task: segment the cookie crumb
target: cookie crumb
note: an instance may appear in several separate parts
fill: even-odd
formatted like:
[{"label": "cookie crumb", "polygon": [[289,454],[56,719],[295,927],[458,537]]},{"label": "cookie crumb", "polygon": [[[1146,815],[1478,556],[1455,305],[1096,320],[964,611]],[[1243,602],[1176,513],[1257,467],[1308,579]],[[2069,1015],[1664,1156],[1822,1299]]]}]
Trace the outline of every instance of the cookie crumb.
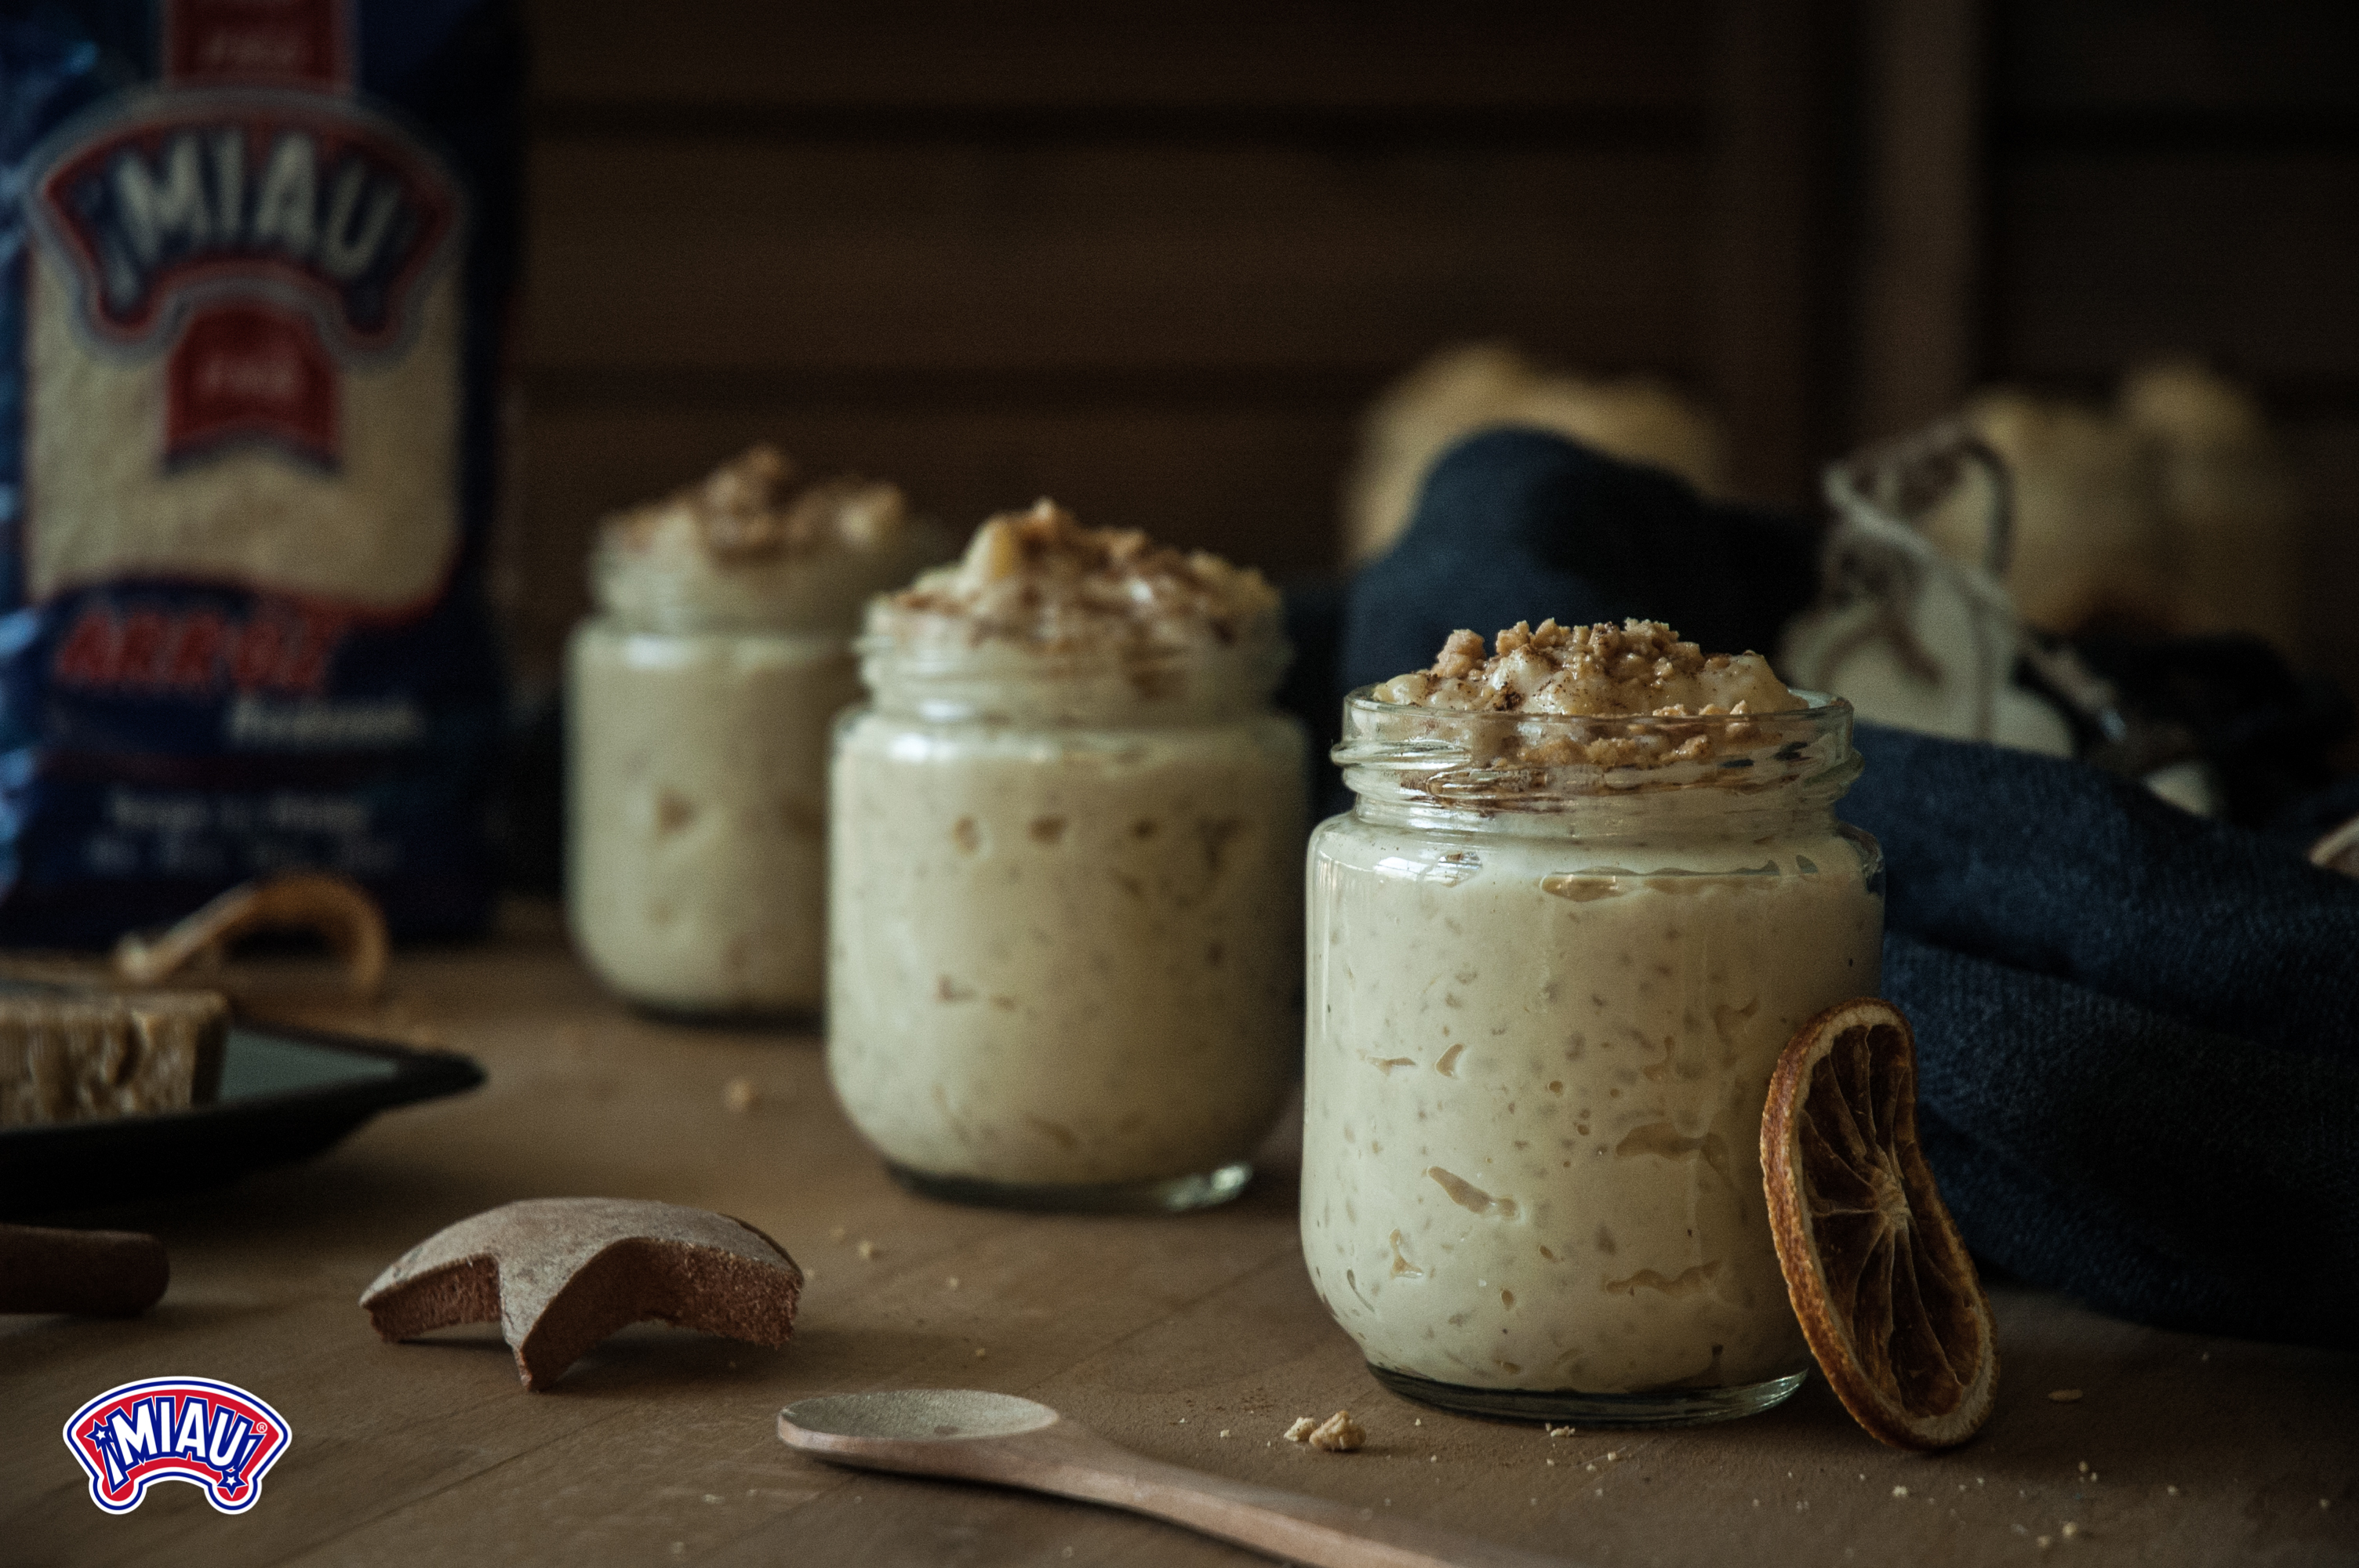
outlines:
[{"label": "cookie crumb", "polygon": [[738,1077],[729,1081],[724,1089],[724,1103],[730,1111],[743,1113],[750,1110],[759,1102],[759,1092],[756,1085],[749,1078]]},{"label": "cookie crumb", "polygon": [[961,1281],[960,1277],[953,1275],[946,1277],[945,1287],[950,1290],[956,1291],[961,1287]]},{"label": "cookie crumb", "polygon": [[2077,1389],[2057,1389],[2048,1393],[2047,1397],[2050,1401],[2061,1403],[2076,1402],[2083,1398],[2083,1390]]},{"label": "cookie crumb", "polygon": [[1306,1442],[1310,1435],[1320,1425],[1315,1418],[1306,1416],[1297,1418],[1285,1432],[1284,1435],[1287,1440],[1299,1444]]},{"label": "cookie crumb", "polygon": [[1909,1495],[1909,1488],[1905,1485],[1897,1485],[1892,1487],[1891,1495],[1897,1498],[1907,1498]]},{"label": "cookie crumb", "polygon": [[2079,1532],[2079,1527],[2076,1523],[2068,1521],[2061,1524],[2060,1532],[2062,1538],[2068,1541],[2076,1538]]},{"label": "cookie crumb", "polygon": [[864,1238],[858,1242],[856,1249],[857,1255],[864,1260],[873,1260],[880,1255],[880,1249],[873,1240]]},{"label": "cookie crumb", "polygon": [[1573,1425],[1549,1425],[1545,1428],[1548,1436],[1551,1439],[1575,1435],[1577,1430]]},{"label": "cookie crumb", "polygon": [[973,1357],[978,1360],[987,1357],[987,1348],[981,1346],[976,1346],[973,1352]]},{"label": "cookie crumb", "polygon": [[2045,1550],[2050,1547],[2052,1543],[2051,1537],[2045,1535],[2036,1537],[2036,1546],[2041,1550]]},{"label": "cookie crumb", "polygon": [[2180,1488],[2175,1485],[2166,1486],[2167,1496],[2176,1497],[2180,1495]]},{"label": "cookie crumb", "polygon": [[1364,1444],[1365,1431],[1354,1421],[1347,1410],[1339,1410],[1308,1434],[1305,1440],[1310,1447],[1332,1453],[1357,1451]]}]

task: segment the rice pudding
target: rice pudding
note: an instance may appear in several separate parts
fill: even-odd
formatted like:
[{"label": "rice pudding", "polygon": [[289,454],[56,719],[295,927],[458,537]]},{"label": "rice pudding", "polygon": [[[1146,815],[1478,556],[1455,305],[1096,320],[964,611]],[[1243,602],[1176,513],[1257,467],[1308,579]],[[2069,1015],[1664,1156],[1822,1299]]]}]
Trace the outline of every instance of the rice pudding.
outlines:
[{"label": "rice pudding", "polygon": [[1456,633],[1433,666],[1353,695],[1338,755],[1360,797],[1353,814],[1323,824],[1311,844],[1303,1230],[1317,1290],[1381,1376],[1405,1391],[1464,1408],[1598,1421],[1685,1421],[1759,1409],[1789,1392],[1809,1363],[1768,1230],[1756,1146],[1768,1076],[1791,1033],[1827,1005],[1879,987],[1881,860],[1869,837],[1835,820],[1831,806],[1857,771],[1846,708],[1794,696],[1756,655],[1708,655],[1656,623],[1571,628],[1504,631],[1490,653],[1473,633]]}]

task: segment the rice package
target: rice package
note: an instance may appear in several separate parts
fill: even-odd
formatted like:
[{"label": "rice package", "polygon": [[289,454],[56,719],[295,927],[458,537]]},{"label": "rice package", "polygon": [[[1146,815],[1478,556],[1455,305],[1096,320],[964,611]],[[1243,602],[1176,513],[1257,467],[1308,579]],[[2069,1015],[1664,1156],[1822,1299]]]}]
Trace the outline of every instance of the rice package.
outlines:
[{"label": "rice package", "polygon": [[0,7],[0,942],[84,946],[182,914],[226,885],[289,865],[325,867],[362,880],[402,934],[459,934],[482,925],[492,892],[486,801],[504,716],[501,668],[484,582],[498,460],[499,381],[516,248],[520,45],[514,16],[497,0],[145,0]]}]

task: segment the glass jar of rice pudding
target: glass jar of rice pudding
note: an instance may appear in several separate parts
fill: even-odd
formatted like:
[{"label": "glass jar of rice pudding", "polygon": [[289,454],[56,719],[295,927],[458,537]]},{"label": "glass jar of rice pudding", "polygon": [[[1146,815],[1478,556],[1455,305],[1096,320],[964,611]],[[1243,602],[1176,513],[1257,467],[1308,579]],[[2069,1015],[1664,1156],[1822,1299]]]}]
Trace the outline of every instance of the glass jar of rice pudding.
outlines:
[{"label": "glass jar of rice pudding", "polygon": [[844,716],[833,764],[829,1051],[831,1076],[848,1114],[906,1186],[954,1200],[1062,1209],[1179,1210],[1220,1202],[1243,1189],[1252,1152],[1281,1110],[1299,1063],[1305,744],[1299,724],[1268,706],[1286,659],[1276,592],[1256,574],[1209,556],[1154,547],[1137,532],[1085,529],[1048,503],[985,523],[962,560],[875,604],[861,648],[874,705]]},{"label": "glass jar of rice pudding", "polygon": [[1550,622],[1503,631],[1488,657],[1479,635],[1454,633],[1434,666],[1351,695],[1336,756],[1356,797],[1353,810],[1320,827],[1310,847],[1306,1112],[1301,1215],[1306,1256],[1318,1292],[1387,1387],[1451,1409],[1597,1424],[1658,1424],[1717,1419],[1768,1409],[1799,1386],[1810,1360],[1781,1275],[1767,1217],[1757,1141],[1770,1073],[1790,1034],[1826,1006],[1878,989],[1883,904],[1881,852],[1832,809],[1860,769],[1845,703],[1788,691],[1758,655],[1708,656],[1656,622],[1566,629]]},{"label": "glass jar of rice pudding", "polygon": [[756,447],[677,494],[618,514],[604,524],[591,564],[596,614],[577,627],[568,653],[568,914],[576,945],[601,979],[623,996],[653,1009],[692,1015],[790,1015],[817,1010],[824,996],[825,763],[832,719],[860,693],[851,639],[865,600],[939,556],[939,534],[911,523],[898,489],[847,477],[791,492],[789,463],[771,448]]}]

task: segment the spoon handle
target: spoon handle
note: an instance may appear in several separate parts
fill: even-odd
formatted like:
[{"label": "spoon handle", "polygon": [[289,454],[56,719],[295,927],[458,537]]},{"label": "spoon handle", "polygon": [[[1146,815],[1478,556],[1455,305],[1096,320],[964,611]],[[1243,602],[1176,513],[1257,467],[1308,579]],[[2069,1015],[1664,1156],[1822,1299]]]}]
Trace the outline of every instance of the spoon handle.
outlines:
[{"label": "spoon handle", "polygon": [[1360,1508],[1234,1480],[1145,1458],[1082,1431],[1065,1426],[1007,1443],[1008,1457],[1024,1449],[1026,1460],[1014,1466],[1010,1483],[1156,1517],[1221,1539],[1318,1568],[1563,1568],[1563,1560],[1536,1556]]}]

